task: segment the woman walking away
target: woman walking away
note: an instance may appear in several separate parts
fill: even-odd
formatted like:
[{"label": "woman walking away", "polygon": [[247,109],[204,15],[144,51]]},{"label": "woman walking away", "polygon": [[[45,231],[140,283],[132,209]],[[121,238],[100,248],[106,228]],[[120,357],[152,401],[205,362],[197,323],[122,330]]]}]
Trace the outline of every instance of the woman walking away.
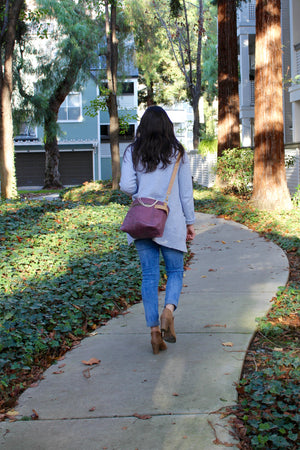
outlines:
[{"label": "woman walking away", "polygon": [[[193,224],[195,220],[194,213],[193,191],[192,180],[188,158],[183,147],[175,136],[172,123],[164,109],[157,106],[151,106],[145,112],[139,124],[134,142],[126,149],[123,160],[120,187],[122,191],[132,196],[133,200],[144,197],[164,201],[175,163],[179,154],[181,158],[173,187],[168,201],[169,213],[162,237],[150,239],[134,239],[128,235],[128,243],[130,244],[134,241],[139,255],[142,271],[142,296],[147,326],[151,328],[151,342],[154,355],[167,348],[165,341],[170,342],[176,342],[173,313],[177,307],[182,287],[183,273],[183,255],[187,250],[186,241],[194,239],[195,233]],[[165,306],[161,315],[161,331],[159,327],[158,290],[160,276],[159,263],[160,251],[164,259],[167,275],[167,281],[165,295]]]}]

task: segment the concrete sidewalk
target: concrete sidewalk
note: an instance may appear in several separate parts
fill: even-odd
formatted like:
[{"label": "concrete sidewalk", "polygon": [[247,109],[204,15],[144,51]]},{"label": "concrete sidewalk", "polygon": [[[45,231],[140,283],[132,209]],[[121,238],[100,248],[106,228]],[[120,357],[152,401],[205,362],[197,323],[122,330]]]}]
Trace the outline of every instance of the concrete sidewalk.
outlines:
[{"label": "concrete sidewalk", "polygon": [[[189,270],[186,271],[180,305],[175,314],[176,344],[168,344],[168,350],[153,356],[150,342],[150,331],[146,328],[142,304],[135,305],[127,313],[111,321],[94,335],[84,339],[79,347],[66,354],[65,359],[47,370],[38,386],[27,390],[21,397],[16,409],[19,413],[18,419],[31,416],[34,409],[40,420],[0,422],[0,448],[11,450],[204,450],[225,450],[231,444],[237,448],[227,419],[216,413],[220,408],[236,404],[237,396],[235,385],[239,380],[245,354],[256,327],[255,318],[264,315],[270,307],[270,301],[279,287],[286,284],[288,277],[288,260],[281,249],[240,224],[203,214],[197,214],[196,230],[197,235],[192,245],[193,258]],[[102,361],[98,364],[89,368],[80,362],[92,358]]]}]

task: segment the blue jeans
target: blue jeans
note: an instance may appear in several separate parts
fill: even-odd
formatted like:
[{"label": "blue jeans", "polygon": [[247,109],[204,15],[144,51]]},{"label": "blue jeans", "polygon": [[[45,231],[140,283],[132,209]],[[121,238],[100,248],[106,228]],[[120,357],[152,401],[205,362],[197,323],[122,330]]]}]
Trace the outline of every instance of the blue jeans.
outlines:
[{"label": "blue jeans", "polygon": [[146,322],[147,326],[152,327],[159,325],[158,301],[158,290],[160,277],[159,262],[160,250],[164,258],[167,274],[167,280],[165,298],[165,304],[173,304],[177,308],[180,295],[182,289],[183,271],[183,252],[175,249],[169,248],[159,245],[150,239],[141,239],[135,241],[141,264],[142,270],[142,297],[145,313]]}]

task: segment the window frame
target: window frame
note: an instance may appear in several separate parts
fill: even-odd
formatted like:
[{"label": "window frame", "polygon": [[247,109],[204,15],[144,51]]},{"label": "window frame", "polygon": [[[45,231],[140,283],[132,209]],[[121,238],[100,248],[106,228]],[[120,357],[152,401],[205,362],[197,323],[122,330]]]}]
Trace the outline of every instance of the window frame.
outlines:
[{"label": "window frame", "polygon": [[78,119],[68,119],[70,118],[64,119],[60,119],[58,118],[57,122],[60,123],[78,123],[83,121],[82,110],[82,94],[81,92],[77,92],[73,91],[75,92],[70,92],[66,97],[64,101],[64,102],[61,104],[60,109],[65,102],[67,103],[66,109],[67,107],[67,118],[69,114],[69,108],[73,108],[68,105],[69,97],[72,95],[78,95],[79,97],[79,107],[78,105],[79,111],[79,115]]},{"label": "window frame", "polygon": [[[129,123],[129,129],[133,130],[132,131],[132,133],[130,135],[122,134],[119,133],[119,142],[122,143],[128,143],[134,140],[136,123]],[[100,128],[100,137],[101,143],[109,143],[109,124],[105,123],[101,123]],[[103,127],[106,127],[107,133],[103,134],[102,135],[102,131]]]}]

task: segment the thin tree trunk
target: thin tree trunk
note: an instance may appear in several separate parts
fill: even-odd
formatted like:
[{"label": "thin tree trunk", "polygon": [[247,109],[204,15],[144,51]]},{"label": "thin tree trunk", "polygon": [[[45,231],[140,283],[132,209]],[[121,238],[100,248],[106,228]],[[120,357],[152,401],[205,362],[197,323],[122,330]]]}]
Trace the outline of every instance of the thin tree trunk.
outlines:
[{"label": "thin tree trunk", "polygon": [[117,189],[119,186],[121,172],[120,163],[119,140],[119,124],[117,98],[117,77],[118,55],[118,42],[116,32],[116,1],[111,2],[110,9],[110,18],[109,15],[109,9],[108,0],[106,0],[105,5],[107,49],[107,75],[109,94],[107,101],[107,103],[110,119],[110,145],[112,165],[112,189]]},{"label": "thin tree trunk", "polygon": [[193,149],[198,149],[199,143],[200,129],[200,125],[199,106],[199,99],[198,97],[197,101],[193,101],[193,119],[194,117],[193,124]]},{"label": "thin tree trunk", "polygon": [[218,0],[218,101],[218,156],[222,156],[224,149],[236,148],[240,146],[239,115],[238,69],[237,42],[236,15],[236,2],[231,0]]},{"label": "thin tree trunk", "polygon": [[[199,101],[201,94],[201,74],[202,37],[204,32],[203,23],[203,0],[197,0],[198,15],[197,26],[197,52],[196,59],[193,55],[190,40],[191,34],[195,32],[195,27],[191,31],[188,20],[188,3],[184,0],[181,5],[184,17],[176,19],[176,35],[174,36],[163,17],[159,11],[159,2],[152,0],[161,23],[165,30],[170,43],[172,52],[178,67],[185,78],[187,89],[192,100],[193,111],[198,115],[194,116],[193,127],[193,148],[198,150],[200,125],[199,123]],[[174,4],[173,9],[175,16],[177,16],[179,4]],[[178,48],[178,54],[176,50]]]},{"label": "thin tree trunk", "polygon": [[253,204],[260,209],[290,209],[292,205],[287,185],[284,156],[284,135],[282,89],[282,64],[281,31],[281,0],[256,0],[256,42],[255,93],[255,147],[253,193],[252,200]]},{"label": "thin tree trunk", "polygon": [[147,98],[146,96],[147,102],[147,107],[149,107],[155,104],[154,99],[154,93],[153,86],[153,82],[151,81],[149,85],[148,87],[147,85]]}]

